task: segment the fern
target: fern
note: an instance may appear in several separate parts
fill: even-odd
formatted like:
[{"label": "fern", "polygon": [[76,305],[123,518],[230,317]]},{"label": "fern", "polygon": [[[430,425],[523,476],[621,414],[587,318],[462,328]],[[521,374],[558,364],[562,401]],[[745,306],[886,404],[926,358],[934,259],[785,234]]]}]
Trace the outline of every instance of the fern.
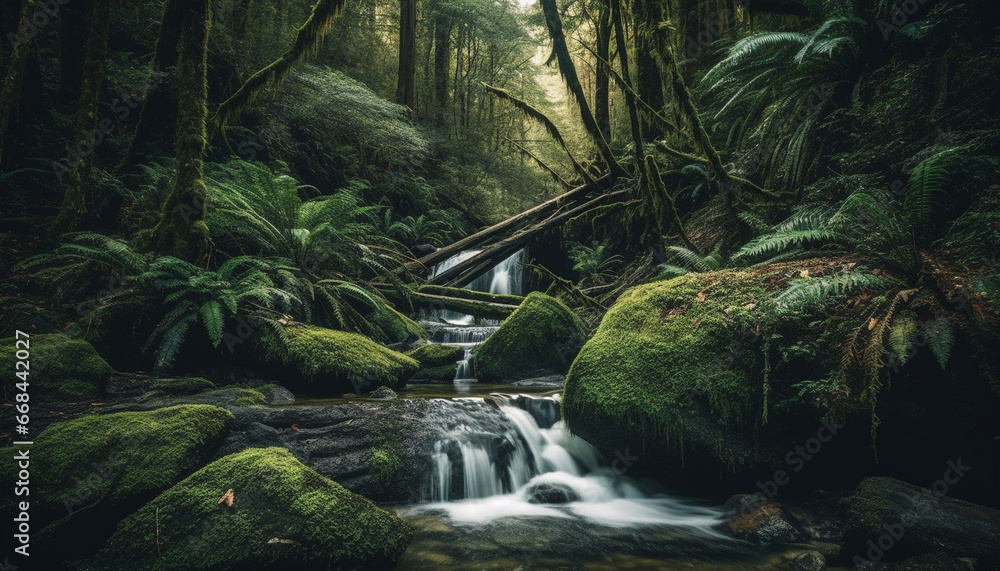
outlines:
[{"label": "fern", "polygon": [[914,344],[916,338],[917,328],[917,323],[912,317],[906,316],[902,316],[893,320],[889,330],[889,344],[900,366],[904,365],[909,357],[910,351]]},{"label": "fern", "polygon": [[927,323],[923,329],[928,345],[942,369],[945,369],[948,360],[954,343],[954,335],[952,326],[946,319],[940,318]]},{"label": "fern", "polygon": [[825,246],[843,244],[847,238],[842,234],[833,230],[816,228],[817,229],[780,231],[751,240],[732,256],[733,262],[774,256],[792,249],[801,249],[811,245]]},{"label": "fern", "polygon": [[812,304],[823,304],[829,296],[852,294],[864,291],[888,290],[892,287],[902,285],[899,281],[895,279],[866,272],[853,271],[838,275],[794,280],[776,299],[778,306],[786,311],[793,310]]},{"label": "fern", "polygon": [[904,212],[908,222],[915,228],[926,227],[930,222],[934,211],[940,197],[944,195],[950,183],[950,176],[946,165],[950,158],[955,156],[957,149],[953,148],[934,155],[920,162],[911,172],[903,202]]}]

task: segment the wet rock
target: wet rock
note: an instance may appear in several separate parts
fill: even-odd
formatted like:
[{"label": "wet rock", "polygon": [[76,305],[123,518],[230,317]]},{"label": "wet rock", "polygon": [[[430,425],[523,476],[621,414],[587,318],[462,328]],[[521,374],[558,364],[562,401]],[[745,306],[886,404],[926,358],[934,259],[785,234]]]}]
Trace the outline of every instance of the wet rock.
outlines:
[{"label": "wet rock", "polygon": [[293,393],[280,385],[268,384],[257,389],[264,395],[267,400],[267,404],[272,405],[286,405],[295,403],[295,397]]},{"label": "wet rock", "polygon": [[580,500],[579,496],[570,487],[560,484],[543,482],[534,484],[525,491],[527,498],[530,503],[541,504],[563,504]]},{"label": "wet rock", "polygon": [[855,566],[861,571],[970,571],[987,567],[976,566],[974,561],[964,561],[953,557],[943,552],[936,552],[913,557],[899,563],[875,563]]},{"label": "wet rock", "polygon": [[397,399],[398,397],[397,393],[391,389],[387,387],[379,387],[373,391],[368,395],[370,398],[377,399]]},{"label": "wet rock", "polygon": [[792,567],[793,571],[824,571],[827,569],[825,556],[817,551],[806,551],[795,556],[792,561]]},{"label": "wet rock", "polygon": [[731,518],[726,525],[729,532],[735,537],[763,544],[794,543],[803,541],[807,539],[800,529],[786,513],[781,504],[771,501],[757,507],[746,507]]},{"label": "wet rock", "polygon": [[16,352],[27,349],[30,354],[30,392],[32,399],[77,401],[95,398],[102,393],[114,371],[110,365],[101,357],[90,343],[61,334],[31,335],[30,340],[21,339],[18,346],[14,337],[3,339],[0,348],[0,367],[8,373],[10,379],[14,379],[15,364],[18,360]]},{"label": "wet rock", "polygon": [[[956,499],[891,478],[874,477],[863,480],[845,503],[847,522],[845,530],[846,554],[859,559],[900,561],[912,556],[941,551],[955,557],[972,557],[1000,563],[1000,511]],[[954,478],[960,475],[957,471],[968,470],[960,462],[953,462],[946,477]],[[948,485],[942,481],[941,489],[946,490]]]}]

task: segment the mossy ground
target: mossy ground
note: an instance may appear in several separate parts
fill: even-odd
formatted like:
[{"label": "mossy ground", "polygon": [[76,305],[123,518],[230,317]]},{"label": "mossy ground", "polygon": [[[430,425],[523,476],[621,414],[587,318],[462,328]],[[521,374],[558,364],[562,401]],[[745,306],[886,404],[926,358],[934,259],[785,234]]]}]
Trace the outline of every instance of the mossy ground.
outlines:
[{"label": "mossy ground", "polygon": [[475,350],[474,367],[476,377],[480,382],[497,383],[530,376],[540,371],[566,372],[573,358],[586,339],[587,330],[581,319],[560,301],[539,292],[533,292],[527,296],[518,308],[502,324],[500,328]]},{"label": "mossy ground", "polygon": [[303,392],[326,394],[338,394],[357,391],[358,386],[367,391],[382,386],[398,389],[403,387],[406,381],[419,367],[419,363],[410,357],[382,346],[362,335],[304,325],[297,325],[286,329],[287,339],[283,347],[267,347],[266,352],[269,358],[292,368],[305,382],[300,387]]},{"label": "mossy ground", "polygon": [[[72,401],[91,399],[100,395],[114,371],[88,342],[60,334],[30,335],[28,348],[30,368],[28,380],[32,397],[42,399]],[[14,379],[17,350],[24,348],[16,346],[14,337],[0,341],[0,366]]]},{"label": "mossy ground", "polygon": [[[248,449],[208,464],[122,521],[94,562],[102,569],[116,570],[149,569],[229,569],[266,568],[281,569],[388,568],[403,553],[411,537],[411,530],[397,516],[352,493],[299,462],[290,452],[282,448]],[[219,501],[232,488],[232,507]]]},{"label": "mossy ground", "polygon": [[201,377],[181,377],[179,378],[163,378],[153,379],[150,383],[149,388],[153,390],[160,390],[169,394],[175,394],[180,395],[193,394],[214,388],[215,384],[208,380]]},{"label": "mossy ground", "polygon": [[210,405],[181,405],[148,412],[128,412],[88,416],[51,425],[34,439],[32,450],[32,504],[41,521],[47,515],[62,515],[98,502],[114,504],[124,503],[153,494],[172,485],[195,469],[211,454],[235,419],[230,411]]}]

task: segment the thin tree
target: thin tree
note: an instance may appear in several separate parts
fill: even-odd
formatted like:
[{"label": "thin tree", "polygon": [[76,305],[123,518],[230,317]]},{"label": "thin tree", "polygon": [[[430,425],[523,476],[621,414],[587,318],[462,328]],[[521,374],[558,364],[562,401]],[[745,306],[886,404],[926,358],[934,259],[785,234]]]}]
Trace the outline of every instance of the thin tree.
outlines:
[{"label": "thin tree", "polygon": [[400,0],[400,22],[398,78],[396,97],[399,102],[412,110],[415,106],[416,58],[416,39],[417,11],[416,0]]},{"label": "thin tree", "polygon": [[19,106],[21,93],[21,87],[24,76],[25,67],[33,46],[33,26],[32,21],[38,11],[38,0],[23,0],[16,34],[3,86],[0,92],[0,160],[2,160],[3,142],[9,127],[11,116]]},{"label": "thin tree", "polygon": [[85,45],[79,98],[72,147],[80,156],[76,165],[70,165],[69,178],[59,212],[53,222],[53,227],[62,231],[71,231],[86,217],[94,205],[92,173],[96,152],[96,146],[103,137],[99,123],[99,99],[104,76],[104,64],[108,50],[108,34],[111,0],[94,0],[89,18],[87,40]]}]

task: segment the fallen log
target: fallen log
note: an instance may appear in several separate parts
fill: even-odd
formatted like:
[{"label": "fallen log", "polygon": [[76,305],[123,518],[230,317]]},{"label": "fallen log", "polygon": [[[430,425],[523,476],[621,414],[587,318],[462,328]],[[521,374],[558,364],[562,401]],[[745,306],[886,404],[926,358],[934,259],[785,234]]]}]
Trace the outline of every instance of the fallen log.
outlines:
[{"label": "fallen log", "polygon": [[478,317],[490,319],[503,319],[509,316],[519,306],[509,304],[488,302],[476,300],[450,297],[417,292],[413,292],[411,300],[422,302],[436,309],[444,309],[456,311]]},{"label": "fallen log", "polygon": [[625,198],[629,195],[628,191],[623,190],[601,195],[585,203],[560,214],[554,215],[488,247],[479,253],[428,280],[428,284],[460,287],[488,271],[492,267],[524,246],[529,239],[539,233],[560,225],[572,218],[578,216],[595,207],[612,200]]},{"label": "fallen log", "polygon": [[431,285],[422,285],[415,289],[420,293],[455,298],[518,306],[524,299],[522,296],[509,294],[496,294],[459,288]]},{"label": "fallen log", "polygon": [[592,192],[605,190],[611,186],[615,179],[609,176],[605,176],[591,183],[578,187],[519,214],[453,243],[406,265],[407,270],[415,271],[421,267],[428,268],[460,252],[480,247],[500,235],[516,231],[563,208],[574,205],[585,199]]}]

